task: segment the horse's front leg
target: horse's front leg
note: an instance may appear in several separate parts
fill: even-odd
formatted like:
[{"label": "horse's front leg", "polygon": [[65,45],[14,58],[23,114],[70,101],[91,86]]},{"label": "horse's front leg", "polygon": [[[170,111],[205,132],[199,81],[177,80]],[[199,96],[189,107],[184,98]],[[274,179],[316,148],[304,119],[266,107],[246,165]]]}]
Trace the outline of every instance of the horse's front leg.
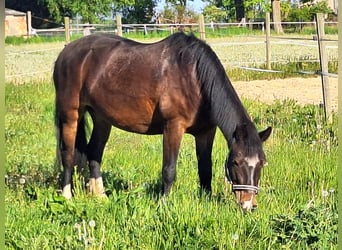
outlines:
[{"label": "horse's front leg", "polygon": [[164,196],[168,195],[170,191],[172,185],[176,177],[176,169],[177,159],[181,142],[184,132],[184,128],[181,127],[179,123],[173,122],[168,122],[164,128],[163,137],[163,155],[162,178],[162,191]]},{"label": "horse's front leg", "polygon": [[203,134],[195,135],[196,147],[196,152],[198,163],[198,171],[200,182],[200,186],[202,190],[206,191],[211,192],[212,169],[212,150],[214,138],[216,130],[216,127]]},{"label": "horse's front leg", "polygon": [[100,167],[105,146],[109,137],[111,129],[111,125],[105,121],[101,121],[94,119],[94,126],[91,137],[89,143],[87,147],[87,156],[88,158],[90,171],[89,190],[93,195],[101,197],[105,196],[105,191],[102,178]]}]

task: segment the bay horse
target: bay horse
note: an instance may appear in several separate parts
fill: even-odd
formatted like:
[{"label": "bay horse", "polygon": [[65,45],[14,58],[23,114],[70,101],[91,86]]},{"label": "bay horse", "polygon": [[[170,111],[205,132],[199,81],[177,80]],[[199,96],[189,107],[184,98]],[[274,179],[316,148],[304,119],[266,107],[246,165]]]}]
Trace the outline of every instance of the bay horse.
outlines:
[{"label": "bay horse", "polygon": [[[214,138],[217,126],[226,138],[229,151],[225,165],[225,176],[231,183],[238,202],[243,209],[255,209],[261,171],[266,159],[261,144],[271,135],[271,126],[259,133],[251,120],[226,74],[224,68],[210,46],[193,35],[189,35],[179,32],[155,43],[145,44],[110,34],[93,34],[69,43],[60,53],[55,63],[53,75],[55,90],[55,124],[57,129],[58,153],[63,166],[62,183],[62,195],[68,199],[72,197],[72,177],[75,166],[81,164],[78,158],[86,157],[90,171],[90,191],[95,195],[104,196],[105,192],[100,169],[104,148],[109,137],[112,126],[131,132],[148,135],[163,134],[162,185],[162,194],[167,195],[176,176],[176,163],[183,134],[188,133],[194,136],[195,140],[200,186],[205,191],[211,191],[212,171],[212,162],[211,157]],[[87,141],[85,126],[86,120],[84,114],[88,112],[93,122],[93,127],[89,141]]]}]

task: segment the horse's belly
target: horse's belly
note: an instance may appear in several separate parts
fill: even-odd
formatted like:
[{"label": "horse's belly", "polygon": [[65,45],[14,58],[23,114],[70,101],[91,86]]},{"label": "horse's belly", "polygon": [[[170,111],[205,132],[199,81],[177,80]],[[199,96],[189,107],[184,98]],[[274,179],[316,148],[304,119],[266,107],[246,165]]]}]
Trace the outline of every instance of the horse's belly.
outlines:
[{"label": "horse's belly", "polygon": [[163,131],[163,124],[162,119],[157,110],[156,112],[156,107],[145,102],[139,101],[132,101],[125,104],[127,105],[119,104],[112,104],[109,106],[101,108],[96,112],[99,113],[109,122],[114,126],[126,131],[143,134],[161,134]]},{"label": "horse's belly", "polygon": [[163,126],[162,124],[145,121],[141,120],[131,119],[131,121],[124,120],[120,119],[112,119],[112,122],[111,122],[113,126],[129,132],[137,133],[142,134],[147,134],[151,135],[158,134],[162,134],[163,132]]}]

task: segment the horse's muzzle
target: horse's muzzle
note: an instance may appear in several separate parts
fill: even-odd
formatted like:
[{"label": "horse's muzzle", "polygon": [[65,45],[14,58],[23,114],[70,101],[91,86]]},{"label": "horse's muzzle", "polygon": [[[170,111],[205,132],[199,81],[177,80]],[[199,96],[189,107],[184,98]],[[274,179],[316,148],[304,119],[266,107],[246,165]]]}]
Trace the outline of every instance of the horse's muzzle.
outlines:
[{"label": "horse's muzzle", "polygon": [[234,191],[237,201],[237,202],[243,210],[250,211],[250,210],[254,210],[257,208],[256,193],[257,192],[251,191],[238,190]]}]

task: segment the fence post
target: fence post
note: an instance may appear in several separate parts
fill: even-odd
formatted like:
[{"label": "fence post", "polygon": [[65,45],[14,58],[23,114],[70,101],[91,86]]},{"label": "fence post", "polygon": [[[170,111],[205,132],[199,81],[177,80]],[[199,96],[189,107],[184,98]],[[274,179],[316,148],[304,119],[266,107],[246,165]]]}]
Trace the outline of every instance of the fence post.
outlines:
[{"label": "fence post", "polygon": [[117,35],[122,36],[122,22],[121,15],[116,15],[116,19],[117,31]]},{"label": "fence post", "polygon": [[201,14],[199,16],[199,27],[200,39],[205,40],[205,29],[204,16],[205,15]]},{"label": "fence post", "polygon": [[30,37],[31,35],[32,26],[31,11],[27,11],[26,19],[27,25],[27,36]]},{"label": "fence post", "polygon": [[324,108],[324,112],[326,121],[331,122],[330,111],[331,113],[331,101],[330,97],[331,97],[329,86],[329,79],[327,75],[328,71],[328,58],[327,54],[326,45],[324,41],[325,32],[324,29],[324,18],[323,13],[317,13],[315,18],[317,31],[317,37],[319,53],[320,65],[320,71],[322,87],[323,102]]},{"label": "fence post", "polygon": [[70,43],[70,21],[69,17],[64,17],[65,32],[65,36],[66,44]]},{"label": "fence post", "polygon": [[270,35],[270,13],[268,12],[267,11],[265,20],[266,32],[266,67],[267,69],[271,69],[271,52]]}]

